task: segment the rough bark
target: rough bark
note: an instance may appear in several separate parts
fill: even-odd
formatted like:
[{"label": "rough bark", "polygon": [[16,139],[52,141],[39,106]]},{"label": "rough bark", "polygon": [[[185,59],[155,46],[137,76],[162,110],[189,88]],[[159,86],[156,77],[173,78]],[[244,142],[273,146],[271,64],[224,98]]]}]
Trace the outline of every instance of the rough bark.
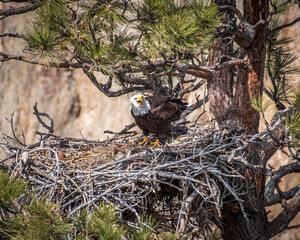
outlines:
[{"label": "rough bark", "polygon": [[[211,81],[209,92],[211,110],[219,123],[228,125],[234,129],[241,129],[248,134],[254,134],[258,132],[259,122],[259,115],[257,111],[251,107],[251,98],[258,97],[261,93],[263,85],[263,81],[265,54],[266,25],[260,20],[266,20],[267,14],[267,0],[244,0],[244,16],[238,28],[239,34],[233,35],[234,40],[241,46],[240,58],[247,62],[247,66],[238,66],[234,69],[226,70],[221,70],[216,73]],[[244,175],[246,179],[240,183],[244,188],[245,194],[243,198],[243,202],[244,209],[236,210],[237,203],[224,205],[222,212],[222,216],[223,228],[222,232],[224,240],[245,239],[268,239],[267,235],[268,223],[264,206],[265,167],[262,163],[263,150],[258,143],[248,146],[246,159],[250,164],[262,166],[255,170],[245,169]],[[219,63],[228,59],[233,58],[233,48],[231,39],[222,35],[215,40],[210,57],[210,62],[211,66]],[[233,13],[230,9],[223,11],[224,22],[229,23],[233,18]],[[217,1],[218,5],[228,5],[235,7],[235,0],[225,1],[221,0]],[[233,71],[237,71],[236,80],[234,80]],[[244,36],[242,40],[238,38]]]},{"label": "rough bark", "polygon": [[[263,82],[264,66],[266,47],[265,49],[266,29],[266,25],[260,20],[265,20],[267,16],[267,1],[244,0],[244,18],[239,25],[239,29],[233,37],[235,41],[241,46],[241,56],[248,66],[239,66],[235,69],[223,70],[218,71],[210,82],[210,104],[212,112],[220,124],[225,124],[234,128],[241,127],[249,134],[254,134],[258,131],[259,119],[259,114],[250,104],[250,99],[254,97],[258,97],[262,90]],[[213,48],[211,52],[210,61],[211,66],[227,61],[228,56],[233,57],[233,46],[232,39],[222,35],[215,40]],[[233,22],[233,12],[229,9],[224,12],[224,22]],[[218,1],[219,5],[230,5],[235,7],[235,1],[231,0],[230,3],[227,1]],[[232,71],[237,70],[237,77],[235,82]],[[240,39],[241,32],[245,38]]]}]

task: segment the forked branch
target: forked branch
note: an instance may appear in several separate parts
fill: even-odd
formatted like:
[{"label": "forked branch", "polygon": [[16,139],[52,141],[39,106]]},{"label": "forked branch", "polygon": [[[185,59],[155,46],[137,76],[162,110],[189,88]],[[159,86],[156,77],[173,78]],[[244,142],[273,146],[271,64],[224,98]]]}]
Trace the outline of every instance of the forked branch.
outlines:
[{"label": "forked branch", "polygon": [[[50,133],[51,135],[54,131],[54,121],[52,117],[48,114],[43,112],[39,112],[38,107],[37,109],[37,104],[36,102],[33,108],[34,110],[33,114],[37,117],[38,121],[42,124],[42,126],[48,130],[48,134],[42,134],[38,132],[37,133],[41,135],[45,135],[40,139],[43,140],[44,140],[50,137]],[[42,117],[40,116],[45,117],[50,121],[50,125],[46,124],[41,118]]]}]

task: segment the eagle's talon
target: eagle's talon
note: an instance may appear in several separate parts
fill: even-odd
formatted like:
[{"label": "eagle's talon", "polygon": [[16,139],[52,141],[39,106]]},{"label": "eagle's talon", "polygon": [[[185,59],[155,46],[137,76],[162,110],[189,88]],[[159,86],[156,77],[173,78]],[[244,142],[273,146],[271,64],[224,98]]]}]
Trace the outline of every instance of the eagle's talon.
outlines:
[{"label": "eagle's talon", "polygon": [[153,145],[155,147],[160,147],[161,146],[159,142],[159,140],[157,137],[156,141],[152,142],[150,142],[150,145]]},{"label": "eagle's talon", "polygon": [[149,137],[145,136],[142,142],[139,143],[139,145],[141,145],[147,142],[148,142],[148,138]]}]

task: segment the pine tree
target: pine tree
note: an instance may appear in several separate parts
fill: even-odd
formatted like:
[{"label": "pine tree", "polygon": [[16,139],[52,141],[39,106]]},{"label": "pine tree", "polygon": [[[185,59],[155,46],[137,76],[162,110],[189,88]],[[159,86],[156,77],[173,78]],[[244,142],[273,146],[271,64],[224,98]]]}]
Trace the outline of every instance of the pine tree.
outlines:
[{"label": "pine tree", "polygon": [[[286,118],[286,123],[279,126],[283,129],[287,127],[288,132],[273,131],[270,138],[258,139],[243,149],[244,160],[251,166],[259,166],[259,168],[244,168],[243,179],[236,184],[245,191],[241,210],[233,210],[231,204],[224,204],[219,215],[214,217],[222,222],[221,228],[223,239],[269,239],[286,229],[299,210],[300,191],[299,186],[293,195],[283,193],[285,200],[291,200],[280,214],[272,221],[268,222],[266,210],[271,192],[266,183],[267,163],[277,150],[283,148],[281,141],[290,137],[291,159],[299,161],[299,151],[295,147],[299,146],[299,92],[296,96],[296,106],[290,110],[286,108],[291,102],[292,85],[289,79],[289,74],[298,74],[300,69],[294,66],[297,57],[285,45],[291,40],[280,38],[279,34],[281,30],[299,22],[299,18],[287,24],[282,22],[281,17],[290,5],[292,1],[243,0],[243,11],[237,9],[235,0],[217,0],[211,3],[198,0],[185,1],[163,0],[145,0],[141,1],[121,0],[74,1],[62,0],[43,0],[26,4],[26,8],[18,7],[0,11],[1,19],[33,10],[32,22],[23,35],[11,34],[9,36],[23,39],[27,45],[26,54],[16,55],[0,52],[0,61],[4,62],[13,59],[50,67],[75,69],[80,68],[97,88],[108,97],[115,97],[136,91],[141,91],[159,95],[169,95],[173,97],[181,97],[185,94],[193,92],[207,84],[208,96],[189,107],[190,113],[209,100],[210,109],[219,125],[227,125],[233,130],[243,132],[246,136],[258,134],[259,120],[266,107],[262,101],[263,91],[267,94],[279,110],[270,123],[265,122],[268,129],[272,129],[280,116]],[[92,216],[93,221],[81,228],[90,228],[97,237],[103,236],[101,228],[101,213],[96,211]],[[113,215],[108,227],[113,237],[120,238],[122,234],[114,229],[119,224]],[[107,83],[101,83],[93,73],[102,72],[107,78]],[[69,231],[69,227],[60,227],[59,219],[57,227],[62,234]],[[112,89],[113,82],[118,84],[122,89],[116,91]],[[235,202],[234,196],[227,196],[227,203]],[[48,214],[44,221],[60,216]],[[32,214],[39,205],[26,209]],[[294,167],[289,173],[299,172],[299,166]],[[270,88],[264,87],[265,81],[270,81]],[[292,165],[285,165],[281,169],[287,169]],[[54,207],[45,203],[49,210]]]}]

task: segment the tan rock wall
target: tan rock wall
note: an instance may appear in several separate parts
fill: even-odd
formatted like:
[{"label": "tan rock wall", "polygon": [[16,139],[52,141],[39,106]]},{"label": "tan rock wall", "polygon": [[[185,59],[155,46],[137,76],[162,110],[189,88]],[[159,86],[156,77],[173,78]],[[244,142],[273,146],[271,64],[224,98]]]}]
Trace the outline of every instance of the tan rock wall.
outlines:
[{"label": "tan rock wall", "polygon": [[[124,125],[132,122],[133,120],[128,110],[130,105],[128,101],[128,96],[112,99],[105,96],[99,91],[95,87],[80,70],[49,69],[39,66],[16,61],[9,61],[11,62],[0,63],[0,132],[10,134],[10,127],[5,117],[10,118],[10,114],[14,111],[15,124],[17,132],[20,135],[20,129],[24,130],[27,142],[31,143],[35,140],[33,134],[35,130],[43,130],[33,114],[33,106],[37,101],[39,110],[48,113],[54,118],[55,124],[55,134],[70,137],[83,137],[91,139],[103,139],[106,137],[102,132],[107,129],[116,131],[121,130]],[[27,20],[23,16],[11,17],[0,22],[0,33],[14,32],[23,33],[23,22]],[[24,46],[23,40],[5,38],[0,41],[0,51],[15,53],[20,53]],[[97,77],[101,80],[101,75]]]},{"label": "tan rock wall", "polygon": [[[78,70],[74,71],[69,70],[47,69],[43,67],[14,61],[4,63],[0,63],[0,134],[5,133],[10,134],[10,127],[5,117],[10,118],[10,113],[15,112],[15,124],[18,135],[20,135],[20,130],[23,129],[28,143],[34,142],[34,131],[37,130],[43,131],[43,130],[33,114],[32,106],[37,102],[39,110],[48,113],[54,118],[55,124],[55,134],[70,137],[84,137],[88,139],[103,139],[107,137],[103,134],[103,130],[110,130],[117,131],[133,121],[129,112],[130,106],[127,96],[116,98],[109,98],[100,93],[92,83],[86,78],[82,72]],[[0,21],[0,33],[11,32],[23,32],[23,23],[28,19],[23,16],[18,16]],[[0,51],[14,52],[21,52],[24,46],[22,41],[5,38],[0,39]],[[300,22],[298,24],[285,31],[285,34],[294,38],[295,42],[290,45],[300,55]],[[299,180],[293,176],[289,176],[281,185],[283,190],[299,184]],[[277,168],[280,163],[286,163],[286,159],[281,153],[277,153],[270,165]],[[288,236],[300,238],[296,230],[292,232],[285,232],[275,239],[288,239]],[[288,16],[288,21],[290,21],[299,15],[299,9],[296,5]],[[274,217],[282,210],[279,205],[269,214],[270,220]],[[267,114],[271,117],[276,108],[274,108]],[[300,223],[299,215],[293,223]],[[189,103],[193,102],[191,95],[188,99]],[[196,118],[198,113],[194,113],[192,118]],[[0,3],[0,9],[4,5]],[[98,78],[100,81],[101,77],[99,74]],[[300,80],[296,78],[295,83]]]}]

